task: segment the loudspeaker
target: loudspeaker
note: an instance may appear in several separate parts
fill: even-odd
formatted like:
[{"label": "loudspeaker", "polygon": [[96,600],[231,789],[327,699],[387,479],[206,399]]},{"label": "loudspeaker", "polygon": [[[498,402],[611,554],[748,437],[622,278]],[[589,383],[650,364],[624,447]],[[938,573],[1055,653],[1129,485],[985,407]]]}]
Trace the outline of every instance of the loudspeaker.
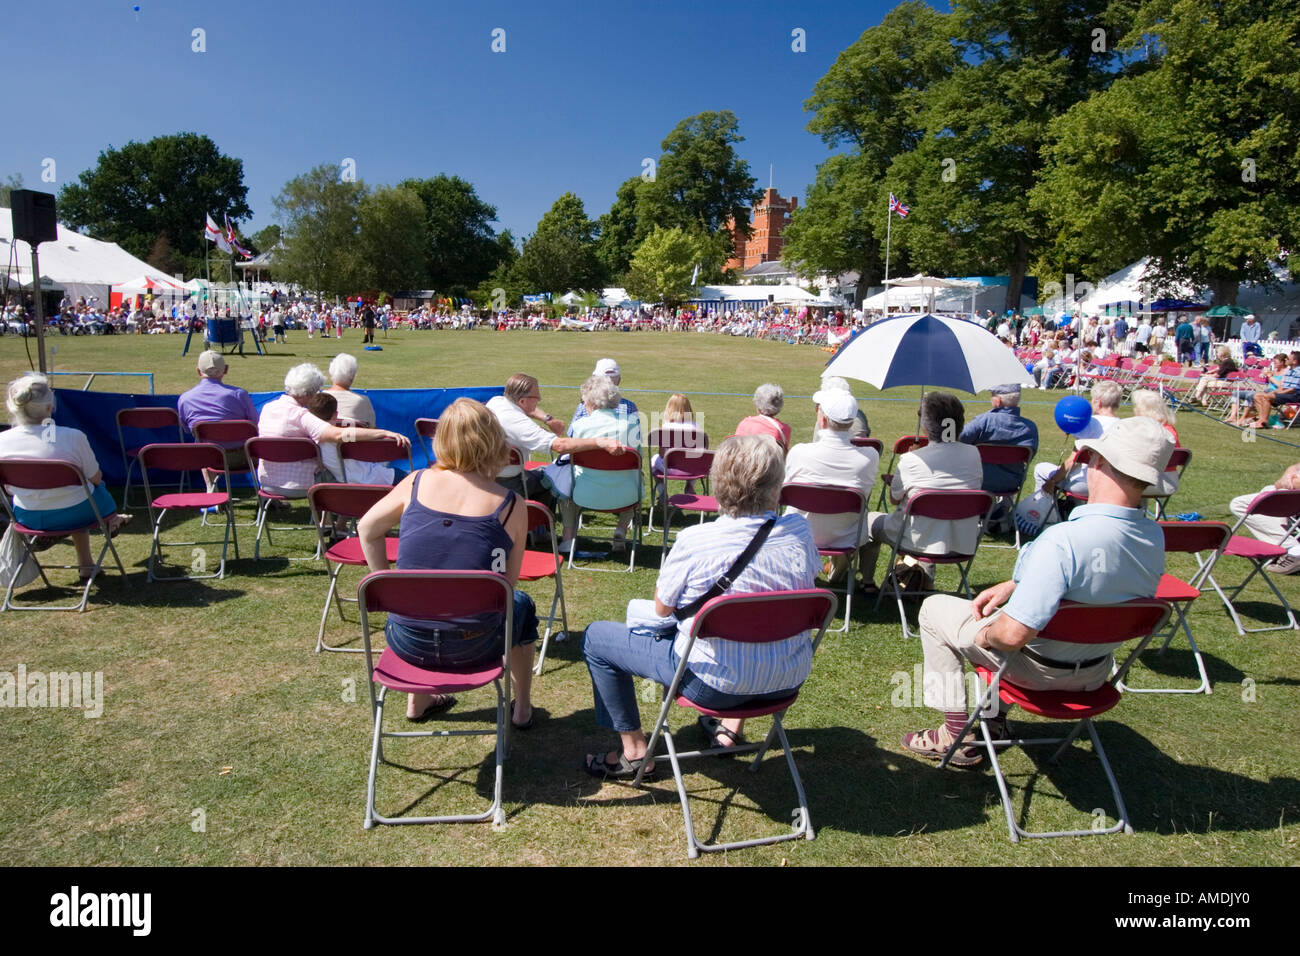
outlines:
[{"label": "loudspeaker", "polygon": [[13,231],[14,237],[25,241],[32,245],[57,239],[56,199],[53,194],[24,189],[13,189],[10,194]]}]

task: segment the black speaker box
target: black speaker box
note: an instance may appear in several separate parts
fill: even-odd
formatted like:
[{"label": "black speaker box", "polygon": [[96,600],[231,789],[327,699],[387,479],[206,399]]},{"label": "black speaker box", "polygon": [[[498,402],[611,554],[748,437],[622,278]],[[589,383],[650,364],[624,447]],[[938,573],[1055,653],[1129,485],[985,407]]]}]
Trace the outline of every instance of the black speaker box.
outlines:
[{"label": "black speaker box", "polygon": [[24,189],[13,189],[11,193],[11,211],[14,237],[33,245],[57,239],[57,227],[56,200],[53,194]]}]

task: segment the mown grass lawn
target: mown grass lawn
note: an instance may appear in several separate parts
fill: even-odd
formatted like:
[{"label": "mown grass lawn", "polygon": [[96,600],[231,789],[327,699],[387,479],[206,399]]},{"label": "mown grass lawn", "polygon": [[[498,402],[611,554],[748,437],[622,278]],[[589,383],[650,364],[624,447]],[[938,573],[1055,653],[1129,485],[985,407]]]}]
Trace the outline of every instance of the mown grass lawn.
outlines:
[{"label": "mown grass lawn", "polygon": [[[579,771],[582,753],[611,746],[613,736],[596,728],[578,637],[588,621],[621,617],[628,599],[652,594],[661,536],[648,534],[634,574],[566,574],[571,639],[554,647],[534,697],[544,716],[534,731],[517,735],[505,775],[508,825],[361,829],[370,722],[361,656],[311,653],[327,580],[323,564],[284,559],[308,555],[307,535],[279,535],[268,559],[253,563],[251,534],[244,528],[242,558],[223,581],[146,586],[147,515],[142,512],[118,541],[131,586],[109,576],[95,591],[87,614],[4,614],[0,619],[0,670],[104,672],[104,714],[95,720],[71,710],[0,709],[0,849],[8,862],[23,864],[665,864],[685,861],[680,811],[670,778],[641,791],[596,781]],[[701,864],[1185,864],[1294,864],[1300,833],[1300,743],[1294,731],[1300,667],[1291,630],[1238,638],[1213,594],[1199,599],[1190,617],[1215,687],[1213,695],[1130,695],[1098,724],[1137,829],[1136,836],[1039,841],[1010,848],[991,771],[939,771],[901,751],[899,735],[937,722],[906,693],[921,658],[919,642],[903,640],[894,610],[855,606],[849,633],[828,636],[789,723],[818,839],[708,858]],[[669,391],[686,392],[716,441],[750,410],[752,388],[765,380],[783,384],[797,441],[812,438],[812,395],[827,355],[815,348],[697,334],[476,332],[390,333],[382,353],[364,353],[355,332],[341,343],[361,359],[358,388],[496,385],[518,370],[541,378],[544,407],[567,420],[596,358],[617,357],[627,393],[647,412],[660,412]],[[1300,451],[1265,439],[1246,444],[1233,429],[1184,413],[1178,431],[1195,456],[1171,510],[1225,519],[1229,498],[1272,482]],[[487,802],[493,777],[487,741],[472,740],[394,745],[380,779],[381,808],[447,812]],[[733,839],[786,827],[795,800],[778,762],[752,776],[739,761],[709,761],[689,776],[699,832]],[[1019,752],[1006,757],[1017,808],[1035,829],[1088,827],[1099,809],[1114,821],[1109,791],[1088,745],[1078,745],[1058,767]],[[194,354],[180,359],[181,337],[53,338],[55,368],[155,372],[158,392],[178,392],[194,382]],[[310,360],[324,368],[340,345],[297,332],[270,357],[233,358],[229,381],[254,390],[277,389],[290,364]],[[915,396],[858,387],[875,434],[889,441],[915,426]],[[1134,684],[1190,681],[1191,655],[1178,641],[1164,659],[1149,657],[1134,672]],[[1025,411],[1040,424],[1042,459],[1057,459],[1067,446],[1043,393],[1027,392]],[[1015,552],[985,548],[976,559],[972,584],[982,586],[1008,577]],[[22,339],[0,337],[0,377],[7,381],[29,366]],[[1266,589],[1251,587],[1243,608],[1267,623],[1281,620]],[[464,696],[450,722],[487,716],[491,690]],[[327,637],[355,641],[356,626],[332,618]],[[1300,602],[1300,581],[1281,578],[1283,593]],[[527,586],[542,607],[551,594],[544,582]],[[967,402],[969,416],[988,407],[982,396]],[[1179,561],[1170,569],[1186,577],[1193,565]]]}]

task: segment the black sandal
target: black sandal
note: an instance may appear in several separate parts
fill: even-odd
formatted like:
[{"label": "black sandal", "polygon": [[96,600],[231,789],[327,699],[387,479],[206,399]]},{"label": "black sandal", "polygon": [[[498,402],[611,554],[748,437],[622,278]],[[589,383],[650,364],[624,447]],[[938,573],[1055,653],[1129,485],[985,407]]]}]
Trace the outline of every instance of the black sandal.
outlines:
[{"label": "black sandal", "polygon": [[[723,726],[720,719],[707,715],[701,715],[697,722],[708,738],[710,743],[710,747],[716,748],[731,749],[744,744],[743,736]],[[723,752],[716,755],[727,760],[736,754]],[[720,737],[731,742],[728,744],[718,743]]]},{"label": "black sandal", "polygon": [[421,723],[426,722],[432,718],[448,711],[457,703],[457,699],[451,695],[440,695],[440,699],[436,699],[420,714],[414,717],[407,716],[408,721],[414,723]]},{"label": "black sandal", "polygon": [[[584,762],[584,770],[592,776],[604,779],[633,779],[645,762],[645,758],[630,760],[620,750],[618,762],[609,763],[606,755],[601,753],[588,754]],[[645,769],[643,779],[653,779],[657,767],[652,765]]]}]

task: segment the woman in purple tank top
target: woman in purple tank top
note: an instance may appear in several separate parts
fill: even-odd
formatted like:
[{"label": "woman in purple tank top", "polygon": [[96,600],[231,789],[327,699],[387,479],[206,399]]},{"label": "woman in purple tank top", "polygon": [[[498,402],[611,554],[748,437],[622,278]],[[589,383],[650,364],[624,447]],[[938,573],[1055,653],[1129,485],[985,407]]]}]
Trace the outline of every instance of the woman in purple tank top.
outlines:
[{"label": "woman in purple tank top", "polygon": [[[407,477],[361,519],[357,528],[370,571],[388,570],[383,536],[399,522],[398,569],[487,570],[502,574],[513,587],[517,585],[526,544],[527,510],[523,502],[493,480],[509,458],[505,435],[497,419],[483,404],[462,397],[441,415],[434,445],[436,464]],[[503,615],[497,614],[474,620],[428,621],[389,614],[386,629],[387,645],[400,659],[419,667],[459,666],[494,661],[500,653]],[[528,729],[534,720],[530,694],[537,621],[533,600],[523,591],[515,590],[513,648],[510,659],[511,681],[516,695],[512,708],[512,723],[516,729]],[[419,723],[447,710],[456,702],[450,696],[410,695],[406,717]]]}]

